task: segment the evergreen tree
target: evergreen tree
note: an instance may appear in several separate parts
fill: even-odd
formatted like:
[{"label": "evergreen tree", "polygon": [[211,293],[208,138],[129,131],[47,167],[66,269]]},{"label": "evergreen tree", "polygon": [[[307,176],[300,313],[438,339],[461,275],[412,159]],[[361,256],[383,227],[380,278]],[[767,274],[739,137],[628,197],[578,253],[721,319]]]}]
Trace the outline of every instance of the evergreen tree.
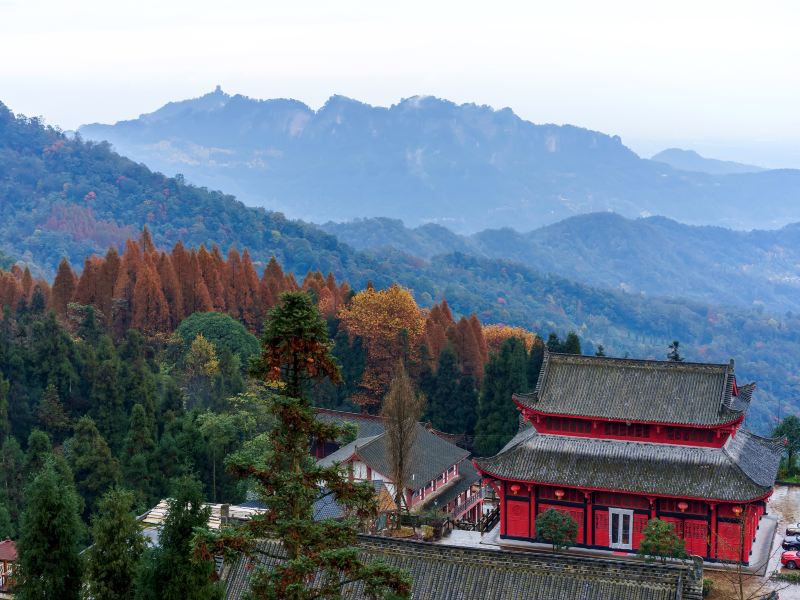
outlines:
[{"label": "evergreen tree", "polygon": [[136,403],[131,414],[129,431],[124,443],[122,455],[122,471],[125,481],[137,492],[136,507],[144,507],[153,499],[156,473],[153,463],[156,446],[155,438],[142,405]]},{"label": "evergreen tree", "polygon": [[45,391],[37,409],[37,420],[42,429],[50,435],[56,444],[60,444],[71,427],[70,421],[64,409],[55,386],[51,383]]},{"label": "evergreen tree", "polygon": [[132,329],[127,332],[124,342],[119,347],[119,355],[121,368],[120,375],[120,389],[123,395],[123,405],[127,413],[131,412],[134,404],[141,404],[144,408],[146,414],[152,425],[154,423],[157,385],[154,370],[155,366],[151,366],[147,356],[148,348],[145,338],[139,331]]},{"label": "evergreen tree", "polygon": [[568,354],[573,354],[580,355],[582,352],[581,347],[580,340],[578,336],[574,331],[570,331],[567,336],[561,348],[561,352]]},{"label": "evergreen tree", "polygon": [[597,348],[596,353],[595,351],[595,356],[600,357],[604,357],[606,356],[604,347],[601,343]]},{"label": "evergreen tree", "polygon": [[[218,549],[251,549],[253,538],[270,537],[280,539],[286,552],[286,561],[271,570],[259,570],[252,576],[251,593],[257,599],[307,600],[313,598],[341,598],[343,579],[355,582],[361,581],[379,597],[387,597],[392,592],[407,599],[411,588],[406,576],[380,562],[365,564],[360,560],[353,517],[364,518],[375,514],[376,506],[371,486],[350,482],[337,466],[321,467],[310,456],[310,439],[320,441],[338,439],[343,429],[335,424],[317,421],[308,400],[303,397],[304,382],[326,376],[337,383],[339,379],[338,368],[332,356],[325,323],[308,295],[302,291],[283,294],[280,304],[271,310],[264,329],[261,359],[254,367],[254,373],[269,382],[275,382],[286,395],[270,397],[270,410],[277,420],[276,426],[270,431],[266,454],[255,461],[246,453],[238,455],[230,466],[240,477],[252,477],[258,485],[259,494],[270,510],[265,514],[256,516],[248,523],[246,531],[226,529],[218,535],[208,535],[199,545],[199,554],[208,556]],[[338,500],[350,516],[343,521],[325,520],[317,523],[313,517],[313,505],[319,494],[320,485],[336,491]],[[308,574],[319,572],[318,588],[310,589]]]},{"label": "evergreen tree", "polygon": [[540,338],[536,337],[533,343],[529,354],[528,365],[528,388],[532,390],[536,388],[544,358],[545,346]]},{"label": "evergreen tree", "polygon": [[25,472],[24,468],[25,457],[17,440],[10,436],[5,439],[0,450],[0,496],[10,514],[13,523],[17,523],[22,509],[22,505],[25,481]]},{"label": "evergreen tree", "polygon": [[451,433],[465,433],[457,430],[458,426],[456,422],[459,418],[459,408],[456,393],[460,377],[460,371],[456,356],[451,347],[445,347],[439,355],[438,365],[434,378],[434,384],[427,396],[428,399],[426,417],[434,428]]},{"label": "evergreen tree", "polygon": [[41,319],[34,322],[31,328],[30,351],[27,362],[32,379],[29,383],[39,390],[43,390],[50,384],[54,385],[67,413],[71,414],[74,407],[72,391],[78,389],[80,381],[76,367],[77,360],[74,342],[69,335],[57,321],[52,311]]},{"label": "evergreen tree", "polygon": [[650,519],[645,527],[638,551],[639,556],[645,556],[649,560],[659,559],[663,564],[670,558],[678,559],[688,557],[685,548],[685,542],[675,531],[674,524],[658,519]]},{"label": "evergreen tree", "polygon": [[795,472],[796,468],[795,461],[795,457],[800,448],[800,418],[794,415],[789,415],[782,420],[776,427],[773,432],[773,437],[781,437],[785,439],[785,446],[787,454],[786,467],[787,475],[792,476]]},{"label": "evergreen tree", "polygon": [[81,568],[80,543],[84,530],[79,515],[79,501],[71,483],[60,471],[51,458],[27,488],[25,496],[25,511],[22,516],[20,537],[17,546],[19,557],[17,573],[18,579],[14,597],[20,600],[44,600],[55,598],[62,600],[78,600],[81,584]]},{"label": "evergreen tree", "polygon": [[0,372],[0,442],[5,441],[7,437],[11,434],[11,425],[9,417],[8,390],[9,392],[10,384],[3,376]]},{"label": "evergreen tree", "polygon": [[683,362],[683,359],[680,354],[680,342],[677,340],[673,340],[671,344],[668,346],[668,350],[667,359],[674,362]]},{"label": "evergreen tree", "polygon": [[133,496],[130,492],[115,488],[104,495],[93,518],[91,531],[92,543],[86,553],[86,566],[84,575],[85,597],[107,600],[132,600],[134,596],[134,583],[138,562],[145,548],[145,541],[142,535],[140,525],[133,512]]},{"label": "evergreen tree", "polygon": [[27,450],[25,455],[24,472],[28,481],[32,480],[39,472],[43,467],[48,457],[52,456],[52,445],[49,436],[41,430],[35,429],[30,434],[27,441]]},{"label": "evergreen tree", "polygon": [[69,462],[74,474],[77,489],[84,500],[86,505],[85,512],[87,516],[93,512],[102,494],[119,482],[120,474],[118,461],[113,457],[107,444],[90,417],[84,416],[77,422],[73,437],[69,440],[67,454]]},{"label": "evergreen tree", "polygon": [[92,379],[90,392],[90,415],[94,420],[98,429],[107,441],[112,450],[120,450],[126,426],[126,417],[120,385],[121,364],[112,340],[109,336],[102,336],[99,341],[96,353],[96,370]]},{"label": "evergreen tree", "polygon": [[541,539],[551,544],[554,551],[558,549],[565,549],[574,544],[576,540],[578,531],[578,525],[572,517],[568,514],[551,508],[538,515],[536,521],[536,532],[537,538]]},{"label": "evergreen tree", "polygon": [[13,524],[10,512],[4,500],[0,497],[0,540],[11,539],[16,538],[16,529]]},{"label": "evergreen tree", "polygon": [[203,506],[202,485],[196,480],[185,476],[175,482],[172,498],[168,500],[168,511],[160,531],[158,547],[145,551],[137,576],[135,597],[139,600],[213,600],[222,598],[224,589],[217,583],[212,581],[214,566],[213,560],[194,560],[192,542],[197,529],[206,529],[211,508]]},{"label": "evergreen tree", "polygon": [[489,456],[495,454],[517,432],[519,425],[519,414],[512,400],[513,393],[523,393],[528,391],[528,358],[523,341],[513,336],[506,340],[501,347],[500,353],[493,355],[487,365],[478,406],[478,416],[475,428],[475,452],[481,456]]}]

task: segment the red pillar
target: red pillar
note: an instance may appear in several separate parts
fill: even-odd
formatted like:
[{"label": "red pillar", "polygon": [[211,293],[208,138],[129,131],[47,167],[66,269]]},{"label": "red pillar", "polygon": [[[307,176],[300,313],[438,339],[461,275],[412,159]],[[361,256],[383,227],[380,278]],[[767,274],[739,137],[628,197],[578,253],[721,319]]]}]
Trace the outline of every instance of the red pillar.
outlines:
[{"label": "red pillar", "polygon": [[584,528],[584,538],[583,543],[590,545],[594,545],[594,524],[593,513],[592,492],[585,492],[586,508],[585,507],[586,515],[586,525]]},{"label": "red pillar", "polygon": [[711,515],[709,536],[710,544],[710,558],[717,558],[717,503],[709,503],[710,517]]}]

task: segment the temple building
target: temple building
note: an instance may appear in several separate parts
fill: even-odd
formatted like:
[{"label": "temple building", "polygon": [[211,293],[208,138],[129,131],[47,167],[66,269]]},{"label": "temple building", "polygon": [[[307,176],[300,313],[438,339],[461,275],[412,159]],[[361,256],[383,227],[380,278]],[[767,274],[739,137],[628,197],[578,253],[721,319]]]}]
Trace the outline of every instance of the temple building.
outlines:
[{"label": "temple building", "polygon": [[656,518],[670,522],[685,541],[687,552],[705,559],[748,562],[754,538],[774,484],[783,449],[781,441],[758,437],[741,426],[750,404],[755,384],[737,385],[733,364],[704,364],[595,357],[547,353],[535,391],[512,397],[524,419],[519,432],[496,456],[474,460],[477,468],[497,492],[501,505],[500,540],[536,541],[536,516],[551,508],[567,513],[578,523],[577,546],[635,554],[648,520]]},{"label": "temple building", "polygon": [[[481,476],[468,459],[469,453],[445,438],[446,434],[436,432],[419,423],[407,464],[405,497],[406,505],[412,513],[434,510],[442,513],[454,521],[477,523],[483,514],[484,491],[481,485]],[[332,443],[322,445],[312,444],[312,452],[320,464],[328,466],[338,462],[346,469],[351,479],[361,481],[383,481],[391,496],[395,496],[395,486],[391,476],[391,453],[382,417],[323,409],[316,409],[317,419],[340,424],[351,423],[356,427],[355,439],[342,447]]]}]

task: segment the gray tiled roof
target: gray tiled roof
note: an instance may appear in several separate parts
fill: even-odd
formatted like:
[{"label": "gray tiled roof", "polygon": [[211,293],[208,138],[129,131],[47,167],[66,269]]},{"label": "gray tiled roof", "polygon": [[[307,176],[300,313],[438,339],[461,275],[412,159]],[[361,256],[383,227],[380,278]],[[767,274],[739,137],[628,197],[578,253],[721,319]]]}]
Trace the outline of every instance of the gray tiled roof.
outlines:
[{"label": "gray tiled roof", "polygon": [[604,418],[620,420],[712,426],[733,422],[747,410],[753,389],[752,385],[742,386],[738,397],[732,396],[734,377],[733,360],[728,364],[712,364],[626,359],[547,353],[536,389],[533,393],[515,395],[515,400],[524,406],[547,413]]},{"label": "gray tiled roof", "polygon": [[[417,431],[406,473],[406,484],[409,489],[421,487],[439,476],[452,466],[461,462],[468,456],[469,452],[433,434],[420,424],[417,424]],[[368,465],[375,471],[386,477],[391,477],[390,458],[387,435],[382,435],[373,438],[366,443],[357,447],[354,452]]]},{"label": "gray tiled roof", "polygon": [[371,415],[362,415],[357,413],[329,410],[331,409],[315,409],[316,419],[326,422],[333,422],[339,424],[348,423],[352,423],[356,425],[357,429],[356,437],[370,437],[384,433],[385,429],[382,419],[379,417]]},{"label": "gray tiled roof", "polygon": [[325,457],[317,460],[318,465],[326,467],[330,466],[337,462],[341,463],[351,457],[355,451],[357,447],[361,447],[380,436],[376,435],[374,436],[357,438],[348,444],[342,447]]},{"label": "gray tiled roof", "polygon": [[712,448],[588,438],[538,433],[534,427],[519,433],[497,456],[476,460],[478,468],[485,473],[504,479],[532,481],[593,489],[602,489],[729,501],[745,501],[761,497],[766,494],[774,483],[782,451],[779,443],[756,436],[741,428],[722,448]]},{"label": "gray tiled roof", "polygon": [[[476,599],[509,600],[640,600],[700,600],[702,593],[702,566],[670,564],[666,565],[628,560],[612,560],[535,552],[516,552],[455,547],[443,545],[360,536],[361,557],[368,560],[380,559],[393,566],[407,570],[412,578],[413,600],[471,600]],[[239,600],[248,589],[253,565],[247,559],[240,559],[226,576],[226,600]],[[278,561],[274,556],[282,554],[282,548],[278,542],[262,542],[257,562],[267,567],[274,567]],[[344,588],[343,597],[347,600],[365,600],[362,586],[350,584]]]}]

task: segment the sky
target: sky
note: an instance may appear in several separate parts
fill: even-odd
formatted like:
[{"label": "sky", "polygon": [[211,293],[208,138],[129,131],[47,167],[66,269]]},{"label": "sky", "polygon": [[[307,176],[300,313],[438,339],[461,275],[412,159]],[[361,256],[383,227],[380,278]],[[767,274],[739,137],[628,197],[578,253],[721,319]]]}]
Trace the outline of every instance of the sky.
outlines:
[{"label": "sky", "polygon": [[800,167],[800,3],[795,0],[717,0],[491,1],[407,0],[400,2],[349,0],[258,1],[158,0],[0,0],[0,100],[17,113],[43,116],[47,122],[69,130],[90,122],[114,122],[154,110],[168,101],[200,96],[220,84],[225,91],[258,98],[295,97],[318,109],[331,94],[341,94],[384,107],[416,94],[430,94],[452,100],[507,107],[534,123],[568,123],[622,136],[623,142],[645,157],[670,146],[694,149],[708,156],[774,167]]}]

